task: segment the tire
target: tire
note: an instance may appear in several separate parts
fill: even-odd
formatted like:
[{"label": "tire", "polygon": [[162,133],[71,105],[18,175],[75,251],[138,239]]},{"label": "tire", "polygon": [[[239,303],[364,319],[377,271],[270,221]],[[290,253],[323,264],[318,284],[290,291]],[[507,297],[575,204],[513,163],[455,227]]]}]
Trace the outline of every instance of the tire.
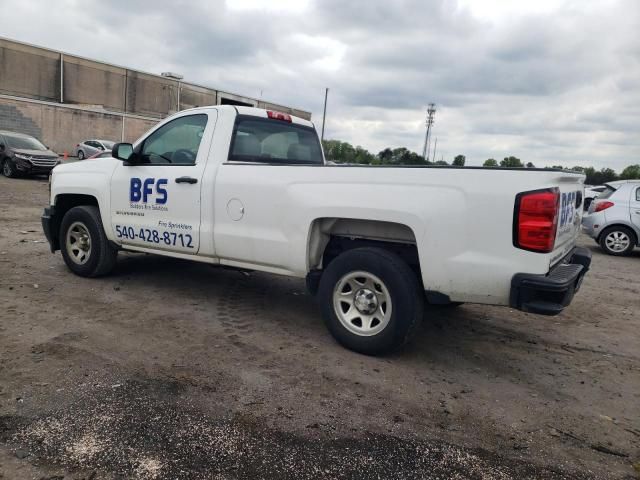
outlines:
[{"label": "tire", "polygon": [[391,352],[404,346],[410,339],[423,318],[424,296],[417,277],[408,265],[396,254],[380,248],[359,248],[343,252],[329,264],[322,276],[318,295],[325,323],[336,340],[348,349],[367,355],[379,355]]},{"label": "tire", "polygon": [[85,157],[85,155],[83,151],[81,150],[79,150],[77,154],[78,161],[79,160],[83,160]]},{"label": "tire", "polygon": [[61,253],[68,268],[77,275],[85,277],[95,277],[105,275],[111,272],[116,264],[117,250],[110,246],[102,225],[99,209],[94,206],[79,206],[71,209],[64,215],[60,228],[59,241]]},{"label": "tire", "polygon": [[635,233],[629,228],[622,226],[614,226],[606,229],[602,232],[599,239],[599,243],[604,252],[610,255],[617,256],[625,256],[630,254],[633,250],[637,243],[637,239]]},{"label": "tire", "polygon": [[15,166],[12,161],[8,158],[6,158],[3,163],[2,166],[2,172],[5,177],[10,178],[14,178],[18,177],[18,172]]}]

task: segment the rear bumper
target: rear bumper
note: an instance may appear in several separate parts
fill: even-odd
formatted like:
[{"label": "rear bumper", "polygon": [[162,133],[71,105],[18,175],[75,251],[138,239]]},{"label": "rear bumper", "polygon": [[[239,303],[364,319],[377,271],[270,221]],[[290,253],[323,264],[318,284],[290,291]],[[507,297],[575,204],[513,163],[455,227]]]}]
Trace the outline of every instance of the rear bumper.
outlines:
[{"label": "rear bumper", "polygon": [[546,275],[518,273],[512,278],[510,296],[510,306],[522,311],[545,315],[558,315],[564,308],[570,304],[575,294],[580,288],[582,281],[590,266],[591,260],[591,253],[587,248],[576,247],[567,261],[556,266]]},{"label": "rear bumper", "polygon": [[55,214],[55,207],[48,207],[44,209],[44,211],[41,220],[43,231],[48,242],[52,253],[59,249],[58,240],[56,233],[58,230],[58,219]]},{"label": "rear bumper", "polygon": [[584,215],[582,221],[582,231],[589,236],[594,239],[598,239],[601,232],[605,223],[604,213],[598,212]]}]

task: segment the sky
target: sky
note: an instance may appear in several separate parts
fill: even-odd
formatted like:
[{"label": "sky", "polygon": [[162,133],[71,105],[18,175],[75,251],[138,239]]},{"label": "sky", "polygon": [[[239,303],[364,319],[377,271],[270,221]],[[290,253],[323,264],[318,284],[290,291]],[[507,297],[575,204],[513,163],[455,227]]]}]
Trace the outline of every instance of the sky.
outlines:
[{"label": "sky", "polygon": [[550,165],[608,167],[618,170],[640,161],[640,0],[221,0],[191,1],[181,0],[19,0],[1,0],[2,36],[150,72],[177,71],[188,81],[311,111],[320,130],[325,86],[329,88],[325,138],[344,140],[376,153],[384,148],[406,147],[421,154],[424,140],[427,103],[437,104],[432,137],[437,140],[436,158],[450,161],[458,154],[466,155],[468,165],[480,165],[485,160],[513,155],[539,166]]}]

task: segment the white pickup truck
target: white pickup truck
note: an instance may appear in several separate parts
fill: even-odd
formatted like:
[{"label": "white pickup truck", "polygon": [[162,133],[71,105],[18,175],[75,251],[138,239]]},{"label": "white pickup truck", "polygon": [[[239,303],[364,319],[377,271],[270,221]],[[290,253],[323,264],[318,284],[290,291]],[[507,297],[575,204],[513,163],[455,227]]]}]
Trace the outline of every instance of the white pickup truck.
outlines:
[{"label": "white pickup truck", "polygon": [[245,107],[213,106],[183,111],[162,121],[134,144],[116,143],[112,157],[61,165],[54,169],[50,183],[50,203],[41,220],[52,251],[60,250],[70,271],[88,277],[107,274],[114,268],[119,250],[152,253],[213,264],[306,278],[309,291],[318,296],[325,322],[336,339],[351,350],[376,355],[403,346],[420,323],[426,303],[456,305],[465,302],[500,305],[541,314],[558,314],[570,303],[591,263],[590,251],[574,246],[581,224],[584,176],[557,170],[485,168],[340,166],[326,164],[313,123],[283,113]]}]

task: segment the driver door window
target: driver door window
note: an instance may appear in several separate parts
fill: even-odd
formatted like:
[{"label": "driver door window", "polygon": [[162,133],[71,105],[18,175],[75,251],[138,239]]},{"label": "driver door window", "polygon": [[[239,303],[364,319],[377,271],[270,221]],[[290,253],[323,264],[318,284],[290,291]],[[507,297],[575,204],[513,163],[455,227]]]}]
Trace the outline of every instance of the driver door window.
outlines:
[{"label": "driver door window", "polygon": [[148,137],[142,146],[140,153],[142,164],[174,165],[194,165],[202,138],[207,122],[207,115],[203,114],[194,115],[181,117],[162,126]]}]

